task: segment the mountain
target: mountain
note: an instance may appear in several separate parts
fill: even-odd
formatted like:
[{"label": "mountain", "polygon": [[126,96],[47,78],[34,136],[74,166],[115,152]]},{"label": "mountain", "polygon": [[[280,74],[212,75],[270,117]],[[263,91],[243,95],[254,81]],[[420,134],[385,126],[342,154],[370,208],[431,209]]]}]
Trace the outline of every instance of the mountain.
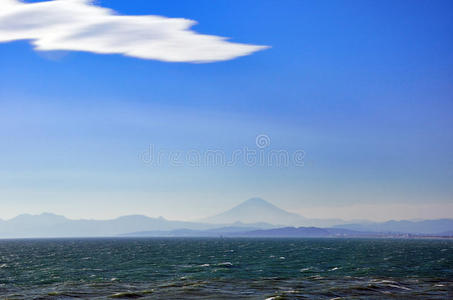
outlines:
[{"label": "mountain", "polygon": [[298,225],[303,223],[307,220],[303,216],[293,213],[291,213],[279,208],[272,204],[260,198],[252,198],[220,214],[205,219],[202,221],[209,223],[218,224],[235,223],[233,222],[254,223],[263,222],[277,225]]},{"label": "mountain", "polygon": [[[85,237],[116,236],[124,234],[133,233],[155,236],[164,235],[189,235],[200,234],[206,236],[227,234],[231,231],[237,231],[239,227],[242,232],[288,226],[329,226],[332,220],[318,220],[307,219],[297,214],[288,212],[260,198],[252,198],[233,208],[219,215],[206,219],[201,222],[190,222],[167,220],[161,217],[155,218],[139,215],[124,216],[110,220],[72,220],[62,216],[49,213],[45,213],[38,215],[23,214],[9,220],[0,220],[0,238],[58,237]],[[199,233],[204,230],[215,230],[206,232]],[[338,224],[342,223],[334,220],[333,223]],[[230,230],[224,230],[230,226]]]},{"label": "mountain", "polygon": [[442,233],[447,233],[453,231],[453,219],[439,219],[437,220],[407,221],[408,220],[397,221],[391,220],[393,221],[381,222],[379,223],[375,222],[364,224],[346,224],[335,226],[337,228],[347,229],[351,230],[372,232],[391,233],[425,234],[430,235],[434,234],[439,235]]},{"label": "mountain", "polygon": [[262,222],[275,225],[276,226],[310,226],[327,227],[344,223],[344,221],[339,219],[310,219],[295,213],[288,212],[260,198],[252,198],[222,213],[202,220],[202,222],[217,224],[225,224],[237,222],[248,223],[257,223]]},{"label": "mountain", "polygon": [[265,229],[274,227],[273,225],[264,223],[249,224],[245,224],[238,222],[230,224],[213,224],[168,220],[162,217],[156,218],[152,218],[141,215],[132,215],[119,217],[111,220],[72,220],[62,216],[49,213],[45,213],[38,215],[23,214],[9,220],[0,220],[0,238],[63,237],[87,237],[116,236],[134,232],[154,232],[154,235],[165,236],[167,232],[179,230],[181,231],[191,231],[214,230],[220,226],[227,228],[231,231],[238,230],[240,227],[242,231],[247,230]]},{"label": "mountain", "polygon": [[135,215],[125,216],[110,220],[74,220],[68,219],[63,216],[48,213],[44,213],[39,215],[29,215],[27,214],[18,216],[10,220],[0,222],[0,238],[17,238],[40,237],[84,237],[107,236],[114,236],[130,232],[150,230],[173,230],[183,228],[198,230],[213,228],[213,225],[197,223],[167,220],[163,218],[152,218],[140,215]]},{"label": "mountain", "polygon": [[19,215],[9,221],[10,223],[15,225],[24,224],[28,224],[33,226],[40,225],[50,225],[59,223],[69,220],[63,216],[56,215],[51,213],[43,213],[39,215],[23,214]]},{"label": "mountain", "polygon": [[23,214],[9,220],[0,220],[0,238],[60,237],[89,237],[112,236],[185,236],[216,237],[220,236],[231,237],[316,237],[349,236],[374,236],[384,237],[389,236],[420,235],[453,236],[453,219],[397,221],[379,222],[363,222],[351,224],[341,224],[342,220],[327,220],[309,219],[297,214],[288,212],[260,198],[252,198],[221,214],[202,220],[205,222],[189,222],[168,220],[162,217],[154,218],[141,215],[134,215],[124,216],[109,220],[72,220],[63,216],[47,213],[36,215]]},{"label": "mountain", "polygon": [[40,215],[23,214],[9,220],[2,220],[0,223],[0,237],[4,238],[7,237],[34,237],[36,233],[48,231],[52,228],[58,228],[59,225],[71,221],[63,216],[61,216],[49,213],[44,213]]}]

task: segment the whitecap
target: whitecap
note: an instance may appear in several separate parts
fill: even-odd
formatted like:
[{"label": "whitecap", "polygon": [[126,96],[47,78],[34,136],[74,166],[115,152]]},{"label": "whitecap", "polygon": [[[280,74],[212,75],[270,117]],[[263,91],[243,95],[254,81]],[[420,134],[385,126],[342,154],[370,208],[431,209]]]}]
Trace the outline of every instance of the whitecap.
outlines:
[{"label": "whitecap", "polygon": [[218,266],[227,267],[231,267],[234,265],[230,262],[225,262],[217,264]]},{"label": "whitecap", "polygon": [[409,288],[397,285],[391,284],[388,285],[388,286],[404,290],[412,290]]}]

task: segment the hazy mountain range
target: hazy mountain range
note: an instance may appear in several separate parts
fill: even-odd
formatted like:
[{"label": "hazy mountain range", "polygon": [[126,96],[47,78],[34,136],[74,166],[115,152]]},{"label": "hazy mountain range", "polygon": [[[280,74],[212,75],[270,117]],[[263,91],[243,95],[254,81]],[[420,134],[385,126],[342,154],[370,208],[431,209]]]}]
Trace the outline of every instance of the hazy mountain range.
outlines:
[{"label": "hazy mountain range", "polygon": [[350,230],[372,232],[391,233],[395,232],[400,233],[434,234],[447,235],[452,235],[453,231],[453,219],[438,219],[436,220],[432,220],[410,221],[405,220],[399,221],[390,221],[378,223],[352,224],[346,224],[335,226],[337,228],[348,229]]},{"label": "hazy mountain range", "polygon": [[88,237],[111,236],[233,236],[280,237],[327,236],[379,236],[387,234],[414,234],[451,236],[453,232],[453,219],[410,221],[391,221],[379,223],[371,222],[360,222],[349,224],[342,220],[331,220],[309,219],[297,214],[286,211],[260,198],[252,198],[225,212],[202,220],[198,222],[172,221],[161,217],[153,218],[141,215],[125,216],[110,220],[72,220],[65,217],[49,213],[38,215],[23,214],[9,220],[0,220],[0,238],[56,237]]}]

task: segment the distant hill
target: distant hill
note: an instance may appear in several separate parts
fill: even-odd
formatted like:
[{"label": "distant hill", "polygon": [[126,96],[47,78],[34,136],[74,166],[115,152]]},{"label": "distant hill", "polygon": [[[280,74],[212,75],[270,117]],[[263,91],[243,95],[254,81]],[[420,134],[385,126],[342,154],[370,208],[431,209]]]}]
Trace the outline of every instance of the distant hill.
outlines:
[{"label": "distant hill", "polygon": [[347,229],[351,230],[372,232],[393,233],[427,234],[439,234],[444,233],[446,234],[453,231],[453,219],[440,219],[436,220],[408,221],[404,220],[400,221],[390,221],[377,223],[377,222],[372,223],[360,224],[346,224],[335,226],[337,228]]},{"label": "distant hill", "polygon": [[208,237],[231,236],[239,235],[242,233],[255,231],[260,229],[256,227],[236,227],[232,226],[230,227],[222,227],[204,230],[179,229],[175,230],[165,231],[149,231],[135,232],[122,235],[122,236],[133,237]]},{"label": "distant hill", "polygon": [[294,227],[283,227],[285,228],[280,228],[265,230],[257,230],[238,234],[238,235],[248,237],[325,237],[330,235],[327,229],[320,228],[314,227],[302,227],[298,228]]},{"label": "distant hill", "polygon": [[249,237],[259,237],[282,238],[312,237],[355,237],[370,236],[370,234],[365,232],[361,232],[349,230],[330,228],[306,227],[286,227],[282,228],[279,228],[263,230],[258,230],[246,232],[235,233],[231,234],[232,236]]}]

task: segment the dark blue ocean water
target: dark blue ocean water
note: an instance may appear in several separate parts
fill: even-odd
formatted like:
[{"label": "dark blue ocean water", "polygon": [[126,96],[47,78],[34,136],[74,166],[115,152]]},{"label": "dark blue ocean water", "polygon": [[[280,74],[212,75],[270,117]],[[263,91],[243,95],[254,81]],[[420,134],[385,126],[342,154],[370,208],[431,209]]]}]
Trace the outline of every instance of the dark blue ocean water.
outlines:
[{"label": "dark blue ocean water", "polygon": [[108,298],[179,299],[183,298],[226,299],[267,299],[365,299],[453,299],[453,240],[372,239],[123,239],[112,239],[0,240],[0,298],[17,299],[31,298],[40,299],[101,299]]}]

